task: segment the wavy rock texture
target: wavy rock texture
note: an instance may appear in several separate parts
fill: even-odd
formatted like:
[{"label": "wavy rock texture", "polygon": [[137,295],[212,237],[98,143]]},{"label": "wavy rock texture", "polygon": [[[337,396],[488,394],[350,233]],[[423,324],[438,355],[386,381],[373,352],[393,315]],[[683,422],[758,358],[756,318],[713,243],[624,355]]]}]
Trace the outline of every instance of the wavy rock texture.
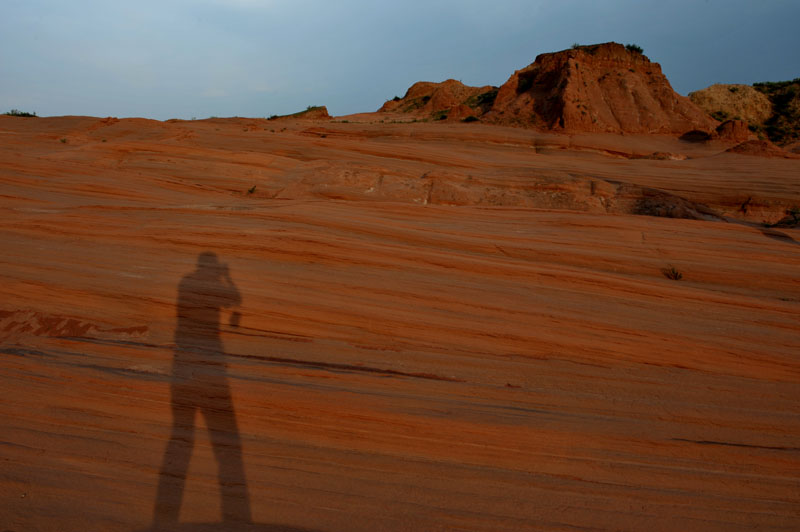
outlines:
[{"label": "wavy rock texture", "polygon": [[[791,530],[800,518],[800,331],[800,249],[797,227],[765,228],[800,198],[797,160],[728,154],[722,141],[694,144],[667,137],[561,136],[485,125],[272,122],[246,119],[163,122],[72,117],[29,119],[0,117],[0,243],[0,361],[0,460],[0,529],[17,531],[248,530]],[[201,346],[192,360],[180,358],[187,336]],[[153,522],[156,508],[179,522]],[[672,267],[684,276],[678,281],[666,278]],[[200,300],[194,314],[180,310]]]}]

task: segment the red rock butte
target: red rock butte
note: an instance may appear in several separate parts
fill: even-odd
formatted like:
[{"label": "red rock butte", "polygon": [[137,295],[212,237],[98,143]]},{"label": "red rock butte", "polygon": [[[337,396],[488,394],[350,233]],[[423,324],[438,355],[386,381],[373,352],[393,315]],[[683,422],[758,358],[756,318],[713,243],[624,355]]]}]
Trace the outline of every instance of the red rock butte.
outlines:
[{"label": "red rock butte", "polygon": [[[277,120],[234,118],[189,121],[69,117],[31,118],[0,116],[0,287],[1,426],[0,531],[116,531],[633,530],[792,530],[800,517],[800,283],[800,159],[770,144],[742,139],[741,125],[718,127],[670,90],[657,65],[615,44],[542,55],[500,88],[418,84],[380,112],[331,118],[321,111]],[[464,123],[448,114],[462,104],[481,121]],[[410,122],[447,109],[447,120]]]},{"label": "red rock butte", "polygon": [[403,98],[387,102],[380,110],[385,112],[398,111],[451,120],[472,116],[491,123],[529,127],[568,132],[650,133],[682,134],[694,129],[712,131],[719,124],[688,99],[675,92],[662,72],[659,64],[652,62],[639,51],[612,42],[598,45],[578,46],[568,50],[539,55],[532,64],[515,72],[501,87],[468,87],[453,79],[440,83],[421,82],[413,85]]}]

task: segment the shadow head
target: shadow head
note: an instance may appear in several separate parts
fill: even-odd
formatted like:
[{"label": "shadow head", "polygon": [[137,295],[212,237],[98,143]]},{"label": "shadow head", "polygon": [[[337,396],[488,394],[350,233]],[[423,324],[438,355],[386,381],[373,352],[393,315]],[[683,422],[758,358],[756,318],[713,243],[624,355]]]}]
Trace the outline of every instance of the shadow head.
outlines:
[{"label": "shadow head", "polygon": [[202,273],[204,276],[215,277],[222,277],[227,271],[227,265],[219,261],[215,252],[204,252],[199,254],[197,262],[197,271]]}]

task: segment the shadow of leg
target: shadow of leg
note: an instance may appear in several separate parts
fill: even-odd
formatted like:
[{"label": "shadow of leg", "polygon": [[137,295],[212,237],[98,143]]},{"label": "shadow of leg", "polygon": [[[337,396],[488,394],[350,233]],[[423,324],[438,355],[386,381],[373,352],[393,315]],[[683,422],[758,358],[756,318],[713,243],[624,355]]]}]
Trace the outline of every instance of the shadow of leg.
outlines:
[{"label": "shadow of leg", "polygon": [[214,399],[212,405],[208,405],[203,410],[218,468],[218,477],[220,488],[222,508],[222,522],[251,522],[251,510],[243,463],[241,442],[229,387],[226,381],[214,386]]},{"label": "shadow of leg", "polygon": [[173,423],[171,436],[165,451],[160,473],[154,511],[154,522],[177,522],[179,515],[188,468],[194,442],[195,407],[189,404],[188,398],[184,397],[181,390],[173,386],[172,395],[172,407]]}]

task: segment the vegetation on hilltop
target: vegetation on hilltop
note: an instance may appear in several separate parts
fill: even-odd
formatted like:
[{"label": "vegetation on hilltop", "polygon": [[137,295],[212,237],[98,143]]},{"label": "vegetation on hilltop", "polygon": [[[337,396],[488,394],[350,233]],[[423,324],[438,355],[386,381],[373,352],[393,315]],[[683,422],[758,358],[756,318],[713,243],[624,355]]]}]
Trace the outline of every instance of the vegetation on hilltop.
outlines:
[{"label": "vegetation on hilltop", "polygon": [[480,109],[480,113],[485,113],[490,110],[498,94],[498,88],[493,88],[485,92],[474,95],[465,100],[463,103],[473,109]]},{"label": "vegetation on hilltop", "polygon": [[643,48],[639,46],[636,44],[630,43],[632,44],[626,44],[625,47],[629,52],[640,54],[643,54]]},{"label": "vegetation on hilltop", "polygon": [[773,107],[773,115],[763,123],[763,129],[770,140],[777,144],[787,144],[800,138],[800,78],[796,78],[790,81],[770,82],[761,82],[752,84],[754,88],[768,97]]},{"label": "vegetation on hilltop", "polygon": [[11,109],[11,110],[3,114],[8,116],[27,117],[37,117],[36,113],[35,112],[31,113],[22,111],[15,109]]}]

